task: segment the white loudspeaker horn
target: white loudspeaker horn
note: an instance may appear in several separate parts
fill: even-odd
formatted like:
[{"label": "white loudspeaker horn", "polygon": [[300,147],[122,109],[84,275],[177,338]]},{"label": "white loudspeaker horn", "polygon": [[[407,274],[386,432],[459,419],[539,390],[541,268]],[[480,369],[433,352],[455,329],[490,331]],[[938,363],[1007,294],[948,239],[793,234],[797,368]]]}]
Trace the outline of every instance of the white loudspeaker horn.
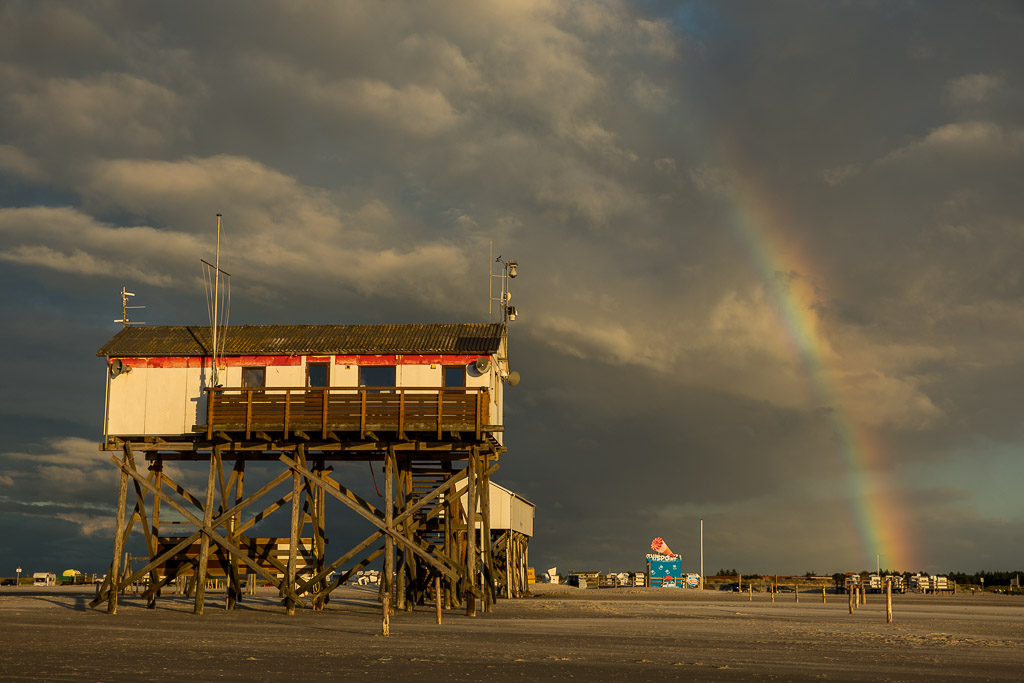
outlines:
[{"label": "white loudspeaker horn", "polygon": [[111,377],[116,377],[122,374],[127,374],[132,372],[132,368],[120,359],[115,359],[108,362],[108,367]]},{"label": "white loudspeaker horn", "polygon": [[488,357],[482,356],[477,358],[474,364],[476,370],[481,373],[486,373],[490,368],[490,361]]},{"label": "white loudspeaker horn", "polygon": [[510,386],[514,387],[518,385],[520,381],[520,374],[516,371],[511,371],[508,376],[507,381]]}]

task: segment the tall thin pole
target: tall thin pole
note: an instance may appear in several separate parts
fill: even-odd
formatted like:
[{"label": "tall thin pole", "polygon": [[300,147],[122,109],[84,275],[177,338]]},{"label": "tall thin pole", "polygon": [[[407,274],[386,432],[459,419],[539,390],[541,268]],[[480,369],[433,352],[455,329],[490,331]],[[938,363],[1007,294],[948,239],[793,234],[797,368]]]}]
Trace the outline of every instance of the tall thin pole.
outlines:
[{"label": "tall thin pole", "polygon": [[220,272],[219,263],[219,259],[221,232],[221,219],[222,215],[218,212],[217,217],[217,234],[215,264],[215,285],[214,289],[212,339],[213,345],[212,355],[213,361],[212,378],[213,386],[217,386],[218,382],[217,353],[217,336],[218,314],[219,284],[219,276]]},{"label": "tall thin pole", "polygon": [[700,589],[703,590],[704,588],[704,564],[703,541],[703,518],[700,521]]}]

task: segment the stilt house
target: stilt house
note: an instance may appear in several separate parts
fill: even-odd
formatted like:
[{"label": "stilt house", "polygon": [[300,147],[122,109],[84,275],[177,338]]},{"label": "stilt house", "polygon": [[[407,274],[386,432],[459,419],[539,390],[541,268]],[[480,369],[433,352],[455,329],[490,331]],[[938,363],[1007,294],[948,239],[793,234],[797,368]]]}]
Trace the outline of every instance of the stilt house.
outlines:
[{"label": "stilt house", "polygon": [[[195,582],[196,612],[202,611],[205,580],[219,576],[227,580],[229,608],[242,598],[243,577],[258,575],[278,587],[289,613],[308,602],[322,609],[333,589],[383,555],[385,592],[393,606],[422,602],[430,590],[439,591],[446,605],[464,604],[471,614],[478,599],[488,612],[498,594],[520,595],[525,568],[524,528],[491,535],[490,479],[504,450],[503,391],[519,377],[508,367],[506,323],[492,324],[352,325],[255,325],[231,327],[218,336],[216,354],[210,327],[125,327],[97,352],[107,363],[103,450],[122,453],[111,459],[122,472],[112,567],[93,605],[105,600],[114,613],[119,590],[148,574],[147,598],[152,607],[161,587],[188,574]],[[333,497],[373,526],[369,537],[331,562],[326,554],[325,497]],[[383,465],[383,504],[364,500],[335,476],[331,461],[363,460]],[[165,461],[209,463],[206,491],[189,491],[163,471]],[[135,522],[142,526],[150,559],[145,567],[122,575],[119,556]],[[290,539],[254,539],[245,534],[255,523],[290,504]],[[243,488],[246,461],[280,461],[284,470],[250,495]],[[168,536],[161,531],[161,507],[171,507],[196,530],[188,536]],[[136,506],[127,506],[128,482],[134,485]],[[288,549],[286,563],[270,549]],[[137,455],[149,462],[148,473],[138,466]],[[224,461],[235,462],[228,477]]]}]

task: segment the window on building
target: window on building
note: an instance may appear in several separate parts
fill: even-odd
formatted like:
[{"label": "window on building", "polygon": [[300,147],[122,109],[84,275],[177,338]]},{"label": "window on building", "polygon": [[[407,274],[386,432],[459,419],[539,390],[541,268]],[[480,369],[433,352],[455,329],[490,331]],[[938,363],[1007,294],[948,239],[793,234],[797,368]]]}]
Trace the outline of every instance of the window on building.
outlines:
[{"label": "window on building", "polygon": [[306,386],[311,387],[329,387],[329,363],[307,363],[306,382]]},{"label": "window on building", "polygon": [[463,364],[457,366],[444,366],[443,371],[443,387],[466,387],[466,368]]},{"label": "window on building", "polygon": [[242,367],[242,387],[259,387],[261,388],[266,386],[266,367]]},{"label": "window on building", "polygon": [[359,371],[359,384],[363,387],[396,387],[396,366],[360,366]]}]

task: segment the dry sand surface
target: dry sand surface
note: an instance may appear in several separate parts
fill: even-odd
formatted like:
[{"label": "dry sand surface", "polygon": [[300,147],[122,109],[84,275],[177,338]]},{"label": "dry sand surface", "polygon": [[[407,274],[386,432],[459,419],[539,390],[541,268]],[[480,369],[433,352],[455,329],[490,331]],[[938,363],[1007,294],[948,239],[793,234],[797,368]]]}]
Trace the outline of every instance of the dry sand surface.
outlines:
[{"label": "dry sand surface", "polygon": [[698,680],[730,681],[827,679],[887,681],[1024,680],[1024,597],[894,595],[895,623],[885,624],[884,596],[868,595],[868,603],[850,616],[845,596],[829,595],[825,605],[819,593],[787,594],[772,603],[766,594],[744,594],[674,589],[582,589],[538,584],[532,598],[499,602],[494,612],[468,619],[461,611],[446,612],[438,627],[432,607],[397,613],[391,620],[391,637],[382,637],[375,589],[347,587],[336,593],[325,611],[300,610],[289,618],[268,588],[229,612],[223,610],[223,594],[208,593],[204,616],[192,615],[192,603],[179,596],[162,597],[156,610],[146,610],[139,596],[122,596],[116,616],[85,606],[94,593],[81,588],[0,588],[0,680],[312,680],[452,680],[479,681],[574,679],[590,681]]}]

